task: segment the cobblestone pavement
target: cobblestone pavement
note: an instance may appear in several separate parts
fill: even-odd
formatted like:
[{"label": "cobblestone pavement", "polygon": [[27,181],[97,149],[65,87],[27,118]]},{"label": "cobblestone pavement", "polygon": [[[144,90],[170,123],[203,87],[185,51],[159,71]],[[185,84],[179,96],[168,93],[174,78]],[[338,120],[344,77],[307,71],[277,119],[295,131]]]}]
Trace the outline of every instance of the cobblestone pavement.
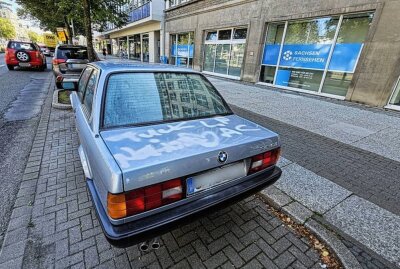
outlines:
[{"label": "cobblestone pavement", "polygon": [[235,106],[231,106],[238,115],[249,119],[280,134],[283,145],[283,156],[320,176],[330,180],[358,195],[397,215],[400,215],[400,181],[398,180],[400,173],[400,163],[394,160],[355,147],[276,120],[251,112]]},{"label": "cobblestone pavement", "polygon": [[371,254],[360,246],[355,245],[354,243],[346,239],[342,238],[341,239],[342,241],[345,245],[351,252],[353,254],[360,264],[362,268],[367,269],[392,269],[393,265],[390,264],[386,265],[386,263],[382,262],[380,258],[375,255]]},{"label": "cobblestone pavement", "polygon": [[75,131],[73,114],[69,111],[50,110],[51,98],[48,98],[42,116],[11,218],[0,255],[0,268],[81,268],[85,267],[120,268],[218,268],[320,268],[318,253],[310,247],[305,239],[299,238],[268,211],[266,205],[257,197],[253,197],[161,236],[162,245],[160,249],[145,253],[141,253],[136,245],[125,249],[114,248],[108,244],[100,228],[83,178],[83,174],[77,151],[78,141]]}]

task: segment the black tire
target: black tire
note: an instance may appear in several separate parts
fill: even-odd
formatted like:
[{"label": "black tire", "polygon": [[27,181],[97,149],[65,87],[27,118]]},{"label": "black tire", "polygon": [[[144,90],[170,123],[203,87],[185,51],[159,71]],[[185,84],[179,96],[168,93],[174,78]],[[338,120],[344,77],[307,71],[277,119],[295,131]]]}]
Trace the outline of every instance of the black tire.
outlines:
[{"label": "black tire", "polygon": [[14,66],[10,65],[7,65],[8,70],[12,71],[13,69],[14,71]]},{"label": "black tire", "polygon": [[62,83],[60,82],[56,82],[56,85],[57,89],[62,89]]}]

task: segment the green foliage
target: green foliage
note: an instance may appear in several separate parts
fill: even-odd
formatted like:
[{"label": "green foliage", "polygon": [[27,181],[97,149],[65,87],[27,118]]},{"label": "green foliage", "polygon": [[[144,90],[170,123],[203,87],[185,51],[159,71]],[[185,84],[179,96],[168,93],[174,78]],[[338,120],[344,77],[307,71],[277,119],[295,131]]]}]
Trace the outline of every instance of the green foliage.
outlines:
[{"label": "green foliage", "polygon": [[[71,1],[69,0],[15,0],[21,7],[18,11],[19,15],[26,18],[33,18],[39,21],[41,28],[54,32],[56,32],[56,27],[66,27],[73,19],[75,33],[76,35],[85,34],[84,25],[84,13],[82,0]],[[128,16],[121,11],[119,7],[127,2],[126,0],[90,0],[90,11],[92,24],[91,29],[102,31],[108,21],[114,24],[118,27],[123,25],[127,22]]]},{"label": "green foliage", "polygon": [[8,19],[4,18],[0,18],[0,38],[9,39],[11,39],[15,37],[16,33],[15,29],[12,23]]},{"label": "green foliage", "polygon": [[28,36],[31,41],[37,43],[43,43],[43,36],[33,31],[28,31]]}]

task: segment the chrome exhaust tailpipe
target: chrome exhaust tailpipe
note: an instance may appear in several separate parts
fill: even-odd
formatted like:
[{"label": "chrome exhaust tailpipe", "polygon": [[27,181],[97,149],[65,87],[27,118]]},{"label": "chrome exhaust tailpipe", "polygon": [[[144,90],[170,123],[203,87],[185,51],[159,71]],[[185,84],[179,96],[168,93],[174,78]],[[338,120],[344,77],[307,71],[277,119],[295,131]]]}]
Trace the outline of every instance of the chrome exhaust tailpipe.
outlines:
[{"label": "chrome exhaust tailpipe", "polygon": [[142,242],[139,246],[139,249],[144,252],[149,250],[149,246],[148,241],[144,241],[146,242]]},{"label": "chrome exhaust tailpipe", "polygon": [[161,245],[159,241],[159,238],[158,237],[154,238],[152,241],[151,239],[150,247],[154,250],[155,250],[159,249]]}]

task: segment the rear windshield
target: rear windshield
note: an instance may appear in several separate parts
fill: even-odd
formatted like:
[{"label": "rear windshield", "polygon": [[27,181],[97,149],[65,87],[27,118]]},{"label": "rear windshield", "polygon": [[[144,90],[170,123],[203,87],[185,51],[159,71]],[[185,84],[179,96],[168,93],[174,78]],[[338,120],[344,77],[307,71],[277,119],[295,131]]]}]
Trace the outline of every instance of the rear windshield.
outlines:
[{"label": "rear windshield", "polygon": [[88,59],[87,50],[86,48],[58,48],[57,53],[57,58],[62,59],[80,59],[85,60],[83,59]]},{"label": "rear windshield", "polygon": [[8,45],[8,48],[18,50],[36,50],[36,46],[35,48],[34,44],[30,43],[14,42],[10,42]]},{"label": "rear windshield", "polygon": [[119,73],[110,76],[108,81],[105,101],[103,127],[112,127],[128,125],[137,125],[172,121],[187,120],[205,117],[210,117],[231,114],[231,111],[214,87],[205,79],[200,74],[180,73],[173,73],[162,72],[158,73]]}]

